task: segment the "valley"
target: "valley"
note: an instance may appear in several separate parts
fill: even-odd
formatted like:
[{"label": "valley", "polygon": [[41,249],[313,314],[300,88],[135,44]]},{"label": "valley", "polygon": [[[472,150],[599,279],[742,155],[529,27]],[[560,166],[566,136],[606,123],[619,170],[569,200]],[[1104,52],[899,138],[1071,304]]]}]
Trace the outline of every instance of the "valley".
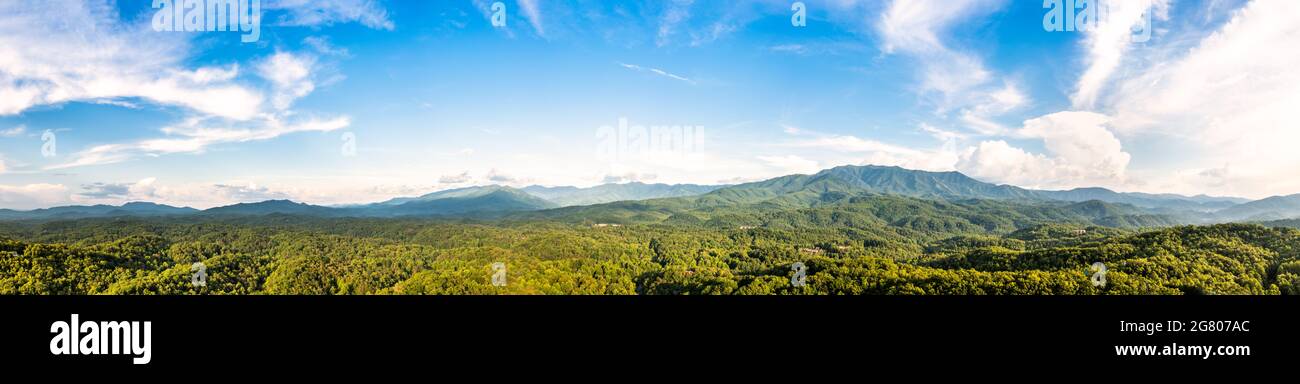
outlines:
[{"label": "valley", "polygon": [[[26,214],[7,212],[0,231],[0,294],[613,294],[617,295],[782,294],[1096,295],[1300,294],[1300,233],[1291,220],[1226,223],[1228,217],[1250,217],[1256,203],[1227,198],[1126,194],[1093,189],[1068,192],[1039,191],[982,183],[956,173],[929,173],[889,167],[840,167],[812,175],[797,175],[726,187],[627,185],[607,199],[641,198],[577,206],[577,201],[602,201],[601,189],[476,187],[357,206],[328,207],[281,201],[241,204],[200,211],[139,202],[122,206],[62,207]],[[191,285],[191,264],[206,266],[206,285]],[[509,284],[492,284],[495,263],[508,266]],[[1264,199],[1270,213],[1287,213],[1286,199]],[[1105,285],[1094,285],[1092,263],[1105,264]],[[805,267],[803,284],[792,284],[795,263]],[[1090,199],[1074,202],[1062,196],[1082,196]]]}]

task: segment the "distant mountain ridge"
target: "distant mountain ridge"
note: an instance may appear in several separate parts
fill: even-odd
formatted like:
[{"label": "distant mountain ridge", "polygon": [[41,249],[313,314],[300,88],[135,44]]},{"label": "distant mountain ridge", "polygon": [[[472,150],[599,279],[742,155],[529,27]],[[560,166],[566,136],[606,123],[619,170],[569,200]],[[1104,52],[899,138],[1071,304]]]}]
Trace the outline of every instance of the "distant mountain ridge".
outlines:
[{"label": "distant mountain ridge", "polygon": [[338,211],[332,208],[301,203],[286,200],[270,200],[254,203],[242,203],[226,206],[212,208],[202,211],[201,214],[210,215],[263,215],[276,213],[280,214],[303,215],[334,216]]},{"label": "distant mountain ridge", "polygon": [[1194,197],[1166,194],[1122,193],[1103,188],[1081,188],[1064,191],[1033,190],[1009,185],[997,185],[976,180],[958,172],[931,172],[884,166],[840,166],[809,175],[792,175],[724,188],[709,194],[718,204],[753,202],[786,196],[785,202],[821,198],[822,193],[862,193],[891,194],[922,198],[957,199],[1042,200],[1077,202],[1094,200],[1154,209],[1210,212],[1249,201],[1245,199],[1201,196]]},{"label": "distant mountain ridge", "polygon": [[177,207],[147,202],[130,202],[120,206],[104,205],[80,206],[64,206],[26,211],[22,211],[7,209],[0,209],[0,219],[60,218],[106,217],[123,216],[161,216],[191,214],[200,211],[196,209],[187,207]]},{"label": "distant mountain ridge", "polygon": [[728,206],[754,204],[775,208],[802,208],[858,196],[895,195],[916,198],[960,201],[974,199],[1051,202],[1084,202],[1095,201],[1118,205],[1091,207],[1106,210],[1123,210],[1125,215],[1169,215],[1189,217],[1189,222],[1278,220],[1300,217],[1300,195],[1282,196],[1253,201],[1240,198],[1116,192],[1105,188],[1079,188],[1062,191],[1037,190],[983,182],[957,172],[931,172],[884,166],[840,166],[808,175],[789,175],[761,181],[731,186],[646,184],[642,183],[608,184],[588,188],[531,186],[522,188],[492,185],[443,190],[415,197],[400,197],[372,204],[326,207],[281,200],[237,204],[200,211],[151,203],[130,203],[117,207],[107,205],[58,207],[28,211],[0,210],[0,219],[59,219],[63,218],[200,214],[207,215],[252,215],[279,214],[324,216],[385,217],[425,216],[498,217],[515,213],[585,206],[649,207],[639,202],[654,199],[671,199],[666,204],[688,209],[721,209]]},{"label": "distant mountain ridge", "polygon": [[538,210],[559,207],[551,202],[534,196],[515,188],[500,186],[487,186],[456,189],[436,192],[412,198],[398,198],[379,203],[346,209],[349,213],[361,216],[440,216],[463,215],[496,215],[513,212]]},{"label": "distant mountain ridge", "polygon": [[1224,221],[1258,221],[1292,219],[1300,218],[1300,194],[1285,196],[1276,196],[1237,205],[1215,212],[1215,216]]},{"label": "distant mountain ridge", "polygon": [[723,187],[718,185],[672,184],[646,184],[638,182],[621,184],[605,184],[587,188],[580,188],[568,186],[560,187],[529,186],[521,189],[525,192],[552,202],[562,207],[567,206],[600,204],[618,201],[625,201],[690,196],[708,193]]}]

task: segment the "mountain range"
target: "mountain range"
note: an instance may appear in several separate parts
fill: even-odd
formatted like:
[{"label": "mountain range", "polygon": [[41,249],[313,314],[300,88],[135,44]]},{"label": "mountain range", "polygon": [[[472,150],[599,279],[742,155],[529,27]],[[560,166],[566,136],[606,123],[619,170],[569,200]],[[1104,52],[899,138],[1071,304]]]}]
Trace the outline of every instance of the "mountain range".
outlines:
[{"label": "mountain range", "polygon": [[930,172],[880,166],[840,166],[809,175],[790,175],[757,182],[728,186],[647,184],[641,183],[607,184],[588,188],[531,186],[522,188],[492,185],[445,190],[415,197],[402,197],[371,204],[326,207],[281,200],[245,203],[200,210],[143,202],[134,202],[121,205],[68,206],[24,211],[0,209],[0,220],[45,219],[71,219],[87,217],[200,215],[255,215],[278,214],[341,217],[393,217],[416,216],[469,217],[498,217],[525,212],[552,210],[567,212],[601,210],[656,210],[667,216],[679,208],[715,210],[738,205],[779,208],[803,208],[854,197],[888,195],[951,201],[979,199],[1034,203],[1069,202],[1105,202],[1092,208],[1106,210],[1120,209],[1130,214],[1136,213],[1175,216],[1188,223],[1274,220],[1300,217],[1300,195],[1272,197],[1256,201],[1239,198],[1115,192],[1104,188],[1083,188],[1061,191],[1037,190],[982,182],[957,172]]}]

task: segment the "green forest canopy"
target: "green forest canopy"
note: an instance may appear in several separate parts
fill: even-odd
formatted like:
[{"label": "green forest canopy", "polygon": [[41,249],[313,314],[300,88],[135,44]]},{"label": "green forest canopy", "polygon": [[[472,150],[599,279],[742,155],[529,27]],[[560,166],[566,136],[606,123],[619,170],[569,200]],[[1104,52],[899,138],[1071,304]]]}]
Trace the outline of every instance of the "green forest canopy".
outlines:
[{"label": "green forest canopy", "polygon": [[[1071,206],[1048,208],[987,201],[945,202],[906,198],[847,199],[832,206],[786,208],[757,205],[726,210],[673,211],[655,219],[631,220],[634,210],[567,210],[564,217],[524,217],[496,220],[318,218],[286,215],[207,218],[114,218],[0,223],[0,294],[755,294],[1066,294],[1300,294],[1300,230],[1247,224],[1165,227],[1144,217],[1098,216]],[[1091,284],[1089,264],[1105,263],[1107,285]],[[207,276],[205,286],[191,285],[191,264],[202,262]],[[493,262],[507,265],[505,286],[492,285]],[[805,284],[792,284],[794,262],[807,266]],[[654,217],[659,210],[639,214]]]}]

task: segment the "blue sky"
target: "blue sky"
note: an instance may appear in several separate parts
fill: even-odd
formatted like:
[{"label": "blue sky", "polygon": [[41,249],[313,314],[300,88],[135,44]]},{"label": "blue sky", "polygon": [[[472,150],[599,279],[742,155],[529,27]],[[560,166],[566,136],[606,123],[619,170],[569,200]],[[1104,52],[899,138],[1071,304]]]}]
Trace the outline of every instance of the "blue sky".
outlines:
[{"label": "blue sky", "polygon": [[[367,202],[473,185],[594,185],[609,182],[738,183],[850,164],[878,164],[937,171],[959,171],[985,181],[1048,189],[1101,186],[1118,190],[1260,197],[1300,192],[1300,154],[1290,148],[1300,139],[1290,114],[1300,103],[1299,5],[1290,0],[1116,1],[1102,23],[1086,31],[1047,31],[1042,2],[1002,0],[908,1],[803,1],[807,25],[793,26],[792,1],[503,1],[505,26],[494,26],[491,1],[263,0],[258,41],[242,43],[241,32],[157,32],[152,1],[29,1],[0,4],[0,184],[0,207],[21,208],[147,200],[200,208],[283,197],[322,205]],[[1149,23],[1149,35],[1132,32]]]}]

